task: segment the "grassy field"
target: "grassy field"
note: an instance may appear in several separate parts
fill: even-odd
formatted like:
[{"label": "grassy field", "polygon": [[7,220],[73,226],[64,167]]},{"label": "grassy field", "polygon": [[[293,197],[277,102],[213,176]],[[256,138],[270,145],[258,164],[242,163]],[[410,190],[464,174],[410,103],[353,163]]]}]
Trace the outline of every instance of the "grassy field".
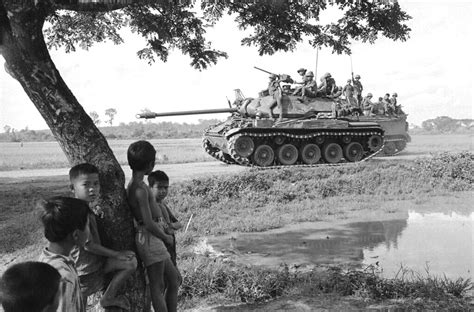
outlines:
[{"label": "grassy field", "polygon": [[[49,168],[62,168],[70,166],[67,159],[57,142],[24,142],[23,146],[17,142],[0,142],[0,171],[5,170],[9,170]],[[157,164],[197,162],[210,161],[215,160],[202,149],[201,139],[164,139],[160,140],[149,140],[157,149]],[[127,165],[126,153],[129,145],[135,141],[131,140],[110,140],[109,144],[120,164]]]},{"label": "grassy field", "polygon": [[[49,168],[63,168],[69,166],[66,158],[58,144],[55,142],[24,142],[22,147],[19,142],[11,143],[0,142],[0,171],[5,170],[9,170]],[[149,140],[154,144],[157,149],[157,163],[159,164],[213,161],[214,159],[207,154],[203,149],[201,145],[201,139],[165,139],[161,140]],[[474,151],[472,135],[462,134],[464,135],[421,135],[413,136],[413,141],[409,143],[407,149],[403,154],[421,155],[433,152],[439,152],[446,151],[457,152],[470,150]],[[126,158],[126,151],[132,140],[110,140],[109,144],[120,164],[124,165],[127,163]]]},{"label": "grassy field", "polygon": [[[240,265],[197,255],[190,251],[201,238],[210,234],[218,235],[233,232],[250,232],[261,231],[306,221],[345,219],[358,215],[390,214],[407,209],[408,204],[416,205],[424,202],[452,201],[452,205],[442,207],[453,210],[459,201],[471,201],[474,188],[474,154],[470,153],[441,154],[432,158],[404,161],[369,162],[351,166],[308,168],[304,169],[252,170],[240,173],[174,183],[171,188],[169,198],[181,220],[188,220],[193,213],[193,220],[186,234],[178,232],[179,264],[185,279],[179,295],[181,309],[205,305],[229,303],[250,303],[254,304],[295,294],[312,298],[323,296],[321,301],[328,300],[326,308],[333,308],[345,301],[349,308],[364,309],[374,304],[412,310],[441,309],[466,310],[470,308],[465,292],[472,286],[469,280],[462,279],[454,281],[440,278],[396,279],[382,279],[376,272],[328,268],[307,272],[294,271],[284,266],[272,270]],[[0,180],[0,255],[0,264],[3,268],[12,263],[35,258],[44,242],[42,236],[35,203],[39,198],[68,193],[66,177],[51,177],[32,181],[27,179],[11,181]],[[348,298],[356,299],[347,303]]]}]

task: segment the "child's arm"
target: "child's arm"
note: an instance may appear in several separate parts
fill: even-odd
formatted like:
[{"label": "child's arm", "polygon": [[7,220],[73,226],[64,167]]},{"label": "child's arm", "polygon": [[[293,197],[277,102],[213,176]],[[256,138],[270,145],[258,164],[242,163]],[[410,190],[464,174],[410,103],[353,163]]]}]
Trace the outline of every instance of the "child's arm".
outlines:
[{"label": "child's arm", "polygon": [[179,221],[174,215],[168,206],[169,205],[165,205],[167,211],[170,218],[171,224],[170,222],[170,227],[175,231],[180,229],[183,227],[181,223]]},{"label": "child's arm", "polygon": [[[98,233],[96,220],[93,215],[89,215],[89,226],[91,237],[96,238],[85,243],[84,249],[89,252],[98,255],[110,258],[121,258],[122,252],[115,251],[111,249],[105,247],[100,244],[99,234]],[[135,254],[131,251],[129,251],[124,254],[131,254]]]},{"label": "child's arm", "polygon": [[164,243],[172,244],[173,240],[172,236],[165,233],[163,227],[156,224],[158,223],[153,222],[152,216],[149,204],[149,200],[148,193],[146,189],[141,187],[135,189],[135,194],[141,214],[145,228],[155,236],[161,239]]},{"label": "child's arm", "polygon": [[176,231],[177,230],[181,229],[183,227],[181,223],[178,221],[171,223],[170,225],[172,229]]}]

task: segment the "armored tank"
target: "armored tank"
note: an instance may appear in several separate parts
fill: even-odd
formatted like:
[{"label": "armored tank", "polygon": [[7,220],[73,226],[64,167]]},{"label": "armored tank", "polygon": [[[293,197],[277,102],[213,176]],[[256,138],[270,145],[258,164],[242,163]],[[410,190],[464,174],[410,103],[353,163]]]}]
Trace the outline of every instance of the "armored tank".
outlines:
[{"label": "armored tank", "polygon": [[229,104],[229,108],[209,110],[203,110],[163,113],[148,113],[138,114],[137,118],[152,118],[166,116],[219,113],[231,113],[227,120],[210,127],[204,131],[203,140],[203,146],[207,153],[217,159],[230,164],[265,167],[272,166],[290,166],[299,164],[312,165],[323,163],[328,164],[334,164],[342,162],[358,162],[369,158],[380,152],[384,145],[384,129],[377,122],[371,121],[352,120],[344,117],[339,117],[336,110],[337,102],[330,98],[302,98],[285,93],[284,87],[281,98],[281,107],[277,107],[274,97],[262,91],[258,98],[245,98],[240,91],[236,89],[236,99],[233,104]]}]

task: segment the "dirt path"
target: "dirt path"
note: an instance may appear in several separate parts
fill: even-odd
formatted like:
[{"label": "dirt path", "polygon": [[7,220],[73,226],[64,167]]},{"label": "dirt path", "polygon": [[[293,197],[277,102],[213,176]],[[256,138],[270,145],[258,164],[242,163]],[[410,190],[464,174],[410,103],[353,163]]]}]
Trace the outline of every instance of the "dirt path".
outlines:
[{"label": "dirt path", "polygon": [[[211,176],[215,174],[232,173],[240,172],[249,169],[245,167],[233,165],[229,165],[219,162],[199,162],[195,163],[171,164],[162,164],[154,166],[156,170],[162,170],[166,172],[172,181],[181,181],[195,178],[199,178]],[[0,179],[35,178],[57,176],[67,176],[68,174],[69,168],[57,168],[53,169],[35,169],[7,171],[0,171]],[[124,172],[127,181],[131,176],[131,169],[127,166],[122,166]]]},{"label": "dirt path", "polygon": [[[155,170],[162,170],[166,172],[172,181],[180,181],[197,178],[208,177],[214,175],[242,172],[250,168],[236,165],[229,165],[216,161],[211,161],[209,162],[204,162],[169,164],[160,164],[155,166]],[[0,171],[0,179],[17,179],[46,177],[57,176],[67,176],[68,174],[69,168],[51,168],[49,169],[33,169],[6,171]],[[403,152],[398,155],[387,157],[377,157],[369,161],[405,160],[412,160],[419,157],[428,157],[429,153],[413,153]],[[122,166],[127,181],[131,176],[131,169],[127,166]]]}]

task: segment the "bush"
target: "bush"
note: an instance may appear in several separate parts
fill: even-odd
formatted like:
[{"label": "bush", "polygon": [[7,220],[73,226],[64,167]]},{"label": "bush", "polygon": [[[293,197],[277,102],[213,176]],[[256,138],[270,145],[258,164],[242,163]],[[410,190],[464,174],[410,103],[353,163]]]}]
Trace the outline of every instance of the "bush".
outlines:
[{"label": "bush", "polygon": [[282,295],[285,289],[289,287],[290,279],[289,268],[285,266],[280,270],[260,269],[225,263],[220,260],[214,260],[206,258],[197,258],[179,265],[182,266],[183,284],[180,288],[179,296],[180,300],[199,297],[203,298],[216,294],[220,294],[226,298],[242,302],[258,302],[278,297]]},{"label": "bush", "polygon": [[287,265],[283,265],[277,270],[273,270],[241,265],[216,259],[199,257],[188,259],[181,263],[183,278],[183,284],[180,289],[179,296],[180,302],[191,299],[208,298],[218,294],[223,299],[247,303],[259,302],[273,299],[282,296],[295,290],[307,292],[312,296],[328,293],[332,293],[344,296],[350,296],[377,301],[397,299],[409,300],[407,306],[414,305],[421,300],[421,309],[426,305],[426,301],[434,302],[433,306],[447,305],[456,306],[462,309],[469,306],[465,296],[468,290],[472,289],[472,284],[470,280],[461,278],[455,281],[444,278],[413,276],[409,278],[402,276],[391,279],[386,279],[380,276],[378,267],[370,266],[362,270],[346,270],[339,267],[332,267],[307,272],[290,270]]}]

